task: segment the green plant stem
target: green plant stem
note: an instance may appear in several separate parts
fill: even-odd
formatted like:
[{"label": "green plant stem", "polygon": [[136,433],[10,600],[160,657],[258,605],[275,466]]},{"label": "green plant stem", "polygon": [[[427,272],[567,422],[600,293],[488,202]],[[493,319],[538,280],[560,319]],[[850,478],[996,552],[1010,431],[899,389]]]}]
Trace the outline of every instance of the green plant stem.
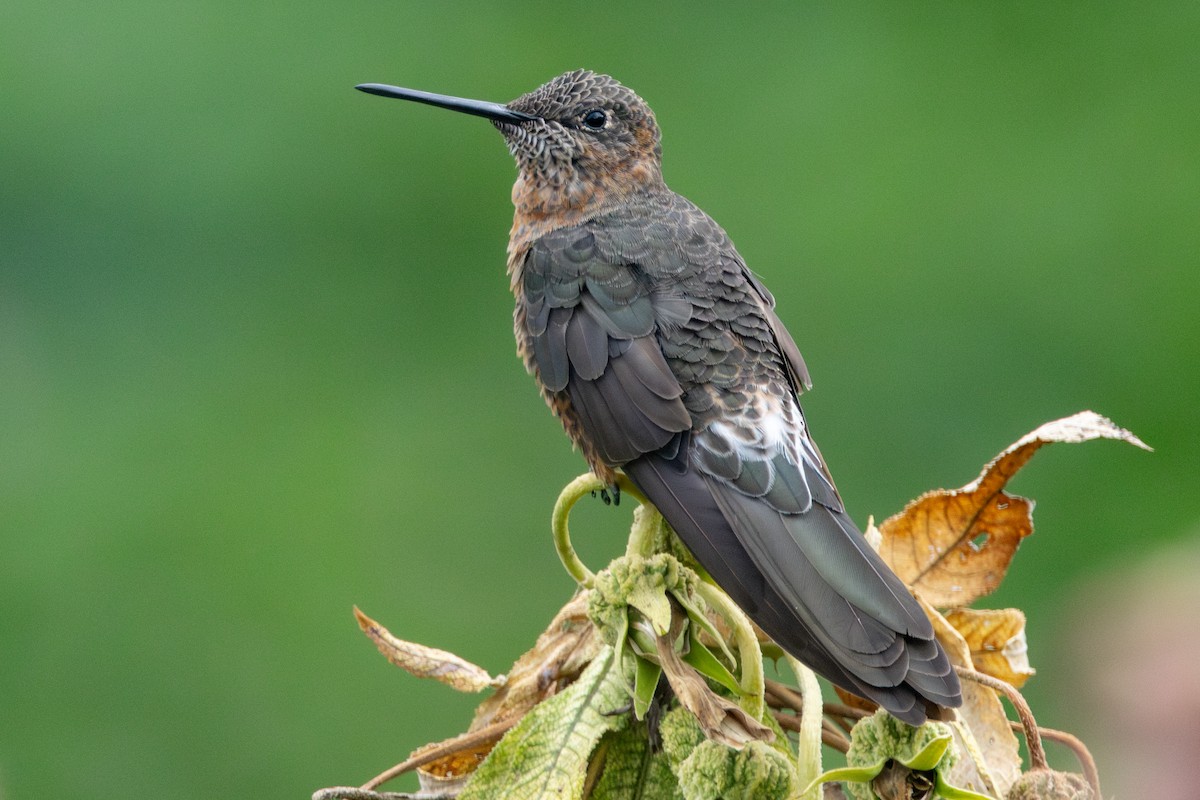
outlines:
[{"label": "green plant stem", "polygon": [[818,681],[814,672],[789,654],[787,661],[796,678],[802,698],[801,722],[797,746],[797,768],[798,784],[805,787],[812,786],[812,790],[804,800],[816,800],[820,795],[820,787],[815,782],[822,769],[821,756],[822,736],[823,702]]},{"label": "green plant stem", "polygon": [[[822,744],[844,754],[848,751],[851,742],[840,732],[831,726],[823,725],[821,733]],[[801,729],[801,722],[800,717],[771,708],[771,713],[781,728],[799,733]]]},{"label": "green plant stem", "polygon": [[730,627],[738,650],[739,680],[743,695],[742,706],[745,711],[756,719],[761,719],[764,712],[764,698],[765,682],[761,650],[749,620],[724,592],[714,585],[701,581],[696,584],[697,594],[726,620]]},{"label": "green plant stem", "polygon": [[646,558],[654,554],[655,546],[662,529],[663,519],[655,507],[646,503],[634,510],[634,521],[632,525],[626,551],[626,556],[639,556]]},{"label": "green plant stem", "polygon": [[[555,548],[566,570],[579,585],[589,589],[592,584],[595,574],[586,567],[571,544],[569,532],[568,517],[574,505],[584,496],[609,489],[609,485],[590,472],[573,479],[560,493],[552,513],[551,527]],[[648,509],[653,509],[645,497],[623,473],[616,473],[615,484],[622,494],[631,496]],[[635,534],[641,536],[654,534],[652,530],[647,533],[637,534],[637,521],[635,517],[635,531],[631,535],[631,548]],[[662,520],[655,510],[652,516]]]},{"label": "green plant stem", "polygon": [[568,518],[571,510],[581,497],[606,488],[604,484],[590,472],[578,477],[572,481],[562,490],[553,509],[551,522],[554,544],[565,569],[580,586],[591,587],[595,575],[583,563],[571,544],[568,523]]}]

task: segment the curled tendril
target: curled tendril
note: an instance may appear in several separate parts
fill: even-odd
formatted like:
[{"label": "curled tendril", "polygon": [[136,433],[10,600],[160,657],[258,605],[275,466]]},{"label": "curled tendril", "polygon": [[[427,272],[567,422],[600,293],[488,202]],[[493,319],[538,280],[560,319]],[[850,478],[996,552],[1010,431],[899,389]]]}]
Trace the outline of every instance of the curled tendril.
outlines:
[{"label": "curled tendril", "polygon": [[[559,495],[552,513],[551,525],[554,544],[565,569],[580,586],[590,589],[595,575],[581,560],[571,544],[568,523],[569,514],[573,507],[583,496],[606,490],[609,485],[591,473],[587,473],[578,477],[569,483]],[[620,491],[633,497],[644,505],[648,502],[644,496],[623,473],[617,473],[615,482]]]}]

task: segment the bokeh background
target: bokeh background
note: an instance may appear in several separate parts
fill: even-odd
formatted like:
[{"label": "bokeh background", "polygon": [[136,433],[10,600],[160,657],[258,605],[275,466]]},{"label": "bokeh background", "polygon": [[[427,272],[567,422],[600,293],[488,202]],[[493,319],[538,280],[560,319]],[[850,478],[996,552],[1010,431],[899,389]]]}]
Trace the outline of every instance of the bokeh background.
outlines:
[{"label": "bokeh background", "polygon": [[[560,487],[583,469],[515,358],[504,259],[514,169],[500,139],[484,121],[356,93],[353,84],[373,80],[504,101],[581,65],[616,75],[653,104],[664,132],[666,179],[718,218],[771,289],[816,378],[806,412],[856,519],[883,518],[926,489],[963,485],[1001,448],[1042,422],[1092,407],[1155,445],[1154,455],[1108,441],[1041,451],[1012,488],[1037,499],[1037,533],[1023,545],[1007,583],[986,604],[1025,608],[1035,677],[1027,690],[1042,724],[1072,729],[1094,741],[1109,788],[1136,797],[1137,763],[1103,738],[1122,726],[1114,703],[1083,688],[1087,665],[1200,633],[1194,614],[1150,642],[1125,643],[1092,598],[1112,596],[1157,553],[1200,548],[1196,408],[1200,393],[1200,106],[1200,4],[863,4],[423,3],[51,3],[9,0],[0,14],[0,796],[304,797],[320,786],[361,782],[423,743],[460,732],[476,699],[406,677],[379,657],[353,624],[355,602],[403,636],[449,649],[503,672],[572,590],[548,540],[547,516]],[[596,564],[621,550],[628,510],[584,508],[577,539]],[[1180,708],[1158,714],[1164,736]]]}]

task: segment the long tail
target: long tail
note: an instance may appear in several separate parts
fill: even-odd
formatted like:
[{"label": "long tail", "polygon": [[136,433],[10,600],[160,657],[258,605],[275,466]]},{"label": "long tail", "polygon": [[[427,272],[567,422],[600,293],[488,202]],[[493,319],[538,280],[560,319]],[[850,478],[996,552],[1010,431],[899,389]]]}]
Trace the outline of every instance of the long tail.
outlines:
[{"label": "long tail", "polygon": [[913,597],[865,541],[846,513],[815,502],[803,513],[784,513],[758,498],[748,496],[727,483],[688,467],[685,453],[672,460],[653,452],[624,465],[624,471],[666,518],[699,562],[743,610],[786,651],[840,687],[872,700],[908,724],[919,725],[929,716],[941,716],[940,708],[961,705],[960,684],[927,619]]}]

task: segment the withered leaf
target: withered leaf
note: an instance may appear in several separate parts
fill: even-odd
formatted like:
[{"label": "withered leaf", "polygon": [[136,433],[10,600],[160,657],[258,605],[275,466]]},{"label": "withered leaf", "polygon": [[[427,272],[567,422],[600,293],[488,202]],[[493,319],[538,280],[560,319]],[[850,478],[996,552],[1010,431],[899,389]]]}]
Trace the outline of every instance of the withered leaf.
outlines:
[{"label": "withered leaf", "polygon": [[422,789],[436,796],[454,796],[460,791],[503,734],[541,702],[575,680],[600,651],[600,643],[593,626],[586,616],[587,592],[579,592],[558,612],[532,648],[516,661],[499,689],[479,705],[467,732],[451,739],[425,746],[414,751],[410,759],[435,749],[446,754],[417,768]]},{"label": "withered leaf", "polygon": [[843,704],[851,708],[870,713],[872,713],[879,708],[878,704],[847,691],[838,686],[833,686],[835,692]]},{"label": "withered leaf", "polygon": [[968,647],[976,670],[1000,679],[1020,689],[1035,672],[1029,662],[1025,629],[1026,621],[1024,613],[1018,608],[1004,609],[957,609],[946,612],[945,618],[962,636]]},{"label": "withered leaf", "polygon": [[[541,702],[575,680],[600,651],[600,640],[586,615],[587,592],[579,592],[558,612],[534,645],[513,664],[503,685],[479,705],[469,729],[473,732],[502,724],[513,725]],[[445,764],[435,763],[419,769],[422,786],[446,788],[447,784],[461,784],[490,751],[494,741],[485,746],[467,748],[448,757],[453,760]],[[438,771],[447,771],[450,775],[439,775]]]},{"label": "withered leaf", "polygon": [[530,650],[525,653],[513,664],[504,683],[478,706],[469,730],[476,730],[498,722],[518,719],[540,702],[575,680],[601,650],[602,644],[591,621],[587,618],[588,592],[579,591],[561,608]]},{"label": "withered leaf", "polygon": [[355,607],[354,612],[360,627],[389,661],[419,678],[431,678],[463,692],[478,692],[490,686],[498,685],[502,679],[494,679],[483,669],[449,652],[400,639],[391,634],[388,630]]},{"label": "withered leaf", "polygon": [[912,591],[938,607],[966,606],[998,587],[1021,540],[1032,532],[1032,501],[1003,492],[1005,485],[1042,445],[1053,442],[1076,443],[1098,438],[1118,439],[1149,450],[1139,438],[1092,411],[1086,411],[1045,424],[1011,445],[985,467],[977,479],[959,489],[930,491],[909,504],[901,513],[886,520],[880,528],[882,541],[878,552]]},{"label": "withered leaf", "polygon": [[[1018,741],[1012,731],[1000,700],[995,691],[972,681],[962,681],[963,705],[956,712],[958,717],[970,730],[989,773],[995,782],[1000,797],[1004,797],[1021,772],[1021,762]],[[952,664],[975,669],[967,642],[942,614],[922,600],[921,605],[932,622],[936,637],[943,646]],[[971,757],[959,758],[947,776],[950,783],[977,792],[988,793],[988,789]],[[959,741],[960,751],[965,753],[960,733],[955,727],[954,734]]]},{"label": "withered leaf", "polygon": [[499,730],[504,726],[494,726],[495,730],[471,732],[437,743],[427,745],[414,751],[410,759],[436,749],[448,753],[417,768],[419,782],[423,793],[439,797],[456,797],[474,772],[502,737],[506,730]]},{"label": "withered leaf", "polygon": [[722,744],[739,749],[751,741],[774,742],[775,731],[760,722],[735,703],[713,691],[708,685],[704,677],[690,665],[684,662],[673,646],[682,631],[683,619],[677,608],[669,632],[655,637],[655,647],[661,668],[678,700],[695,718],[707,737]]}]

